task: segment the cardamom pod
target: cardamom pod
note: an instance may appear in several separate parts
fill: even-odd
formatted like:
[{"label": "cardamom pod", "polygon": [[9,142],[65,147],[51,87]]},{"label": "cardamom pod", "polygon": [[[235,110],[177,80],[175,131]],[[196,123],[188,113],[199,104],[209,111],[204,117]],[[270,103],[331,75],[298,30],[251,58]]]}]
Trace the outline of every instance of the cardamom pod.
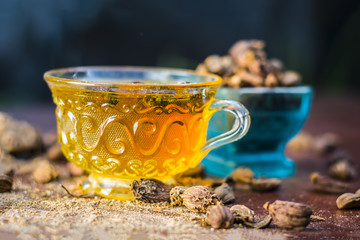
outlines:
[{"label": "cardamom pod", "polygon": [[219,200],[220,200],[225,204],[233,202],[235,200],[235,196],[234,192],[230,186],[226,183],[224,183],[218,187],[214,190],[215,194]]},{"label": "cardamom pod", "polygon": [[46,159],[42,159],[38,164],[38,165],[34,171],[33,172],[33,176],[36,182],[39,183],[47,183],[54,179],[58,177],[59,173],[55,170],[54,166],[47,160]]},{"label": "cardamom pod", "polygon": [[294,231],[300,231],[304,229],[310,222],[310,217],[312,213],[312,210],[310,206],[304,204],[286,201],[276,200],[273,204],[265,203],[264,208],[268,210],[271,217],[276,225],[285,230]]},{"label": "cardamom pod", "polygon": [[351,162],[346,158],[341,158],[332,162],[329,167],[328,170],[329,175],[334,178],[341,180],[350,180],[356,177],[356,170]]},{"label": "cardamom pod", "polygon": [[355,193],[356,195],[360,195],[360,189],[358,189]]},{"label": "cardamom pod", "polygon": [[317,222],[326,221],[326,219],[322,217],[316,215],[312,215],[311,214],[310,219],[312,222]]},{"label": "cardamom pod", "polygon": [[174,206],[182,206],[183,204],[183,194],[187,188],[188,187],[181,186],[177,186],[173,188],[172,188],[170,192],[170,197],[171,205]]},{"label": "cardamom pod", "polygon": [[234,222],[234,218],[232,213],[229,208],[226,207],[221,205],[214,205],[216,206],[211,206],[207,211],[205,220],[207,224],[208,224],[214,228],[218,229],[221,228],[228,228],[232,226]]},{"label": "cardamom pod", "polygon": [[281,180],[276,178],[261,178],[257,179],[252,179],[250,183],[251,189],[257,191],[273,191],[279,188],[281,184]]},{"label": "cardamom pod", "polygon": [[310,175],[310,179],[313,187],[316,191],[320,192],[333,194],[344,193],[348,191],[349,191],[349,185],[345,183],[334,180],[321,175],[317,172],[315,172]]},{"label": "cardamom pod", "polygon": [[141,180],[136,180],[131,183],[130,188],[135,198],[136,199],[141,201],[150,203],[163,202],[170,202],[170,191],[173,187],[162,182],[158,180],[152,179],[139,179]]},{"label": "cardamom pod", "polygon": [[189,209],[194,212],[206,212],[207,208],[211,205],[217,204],[218,200],[215,194],[207,187],[199,185],[200,186],[195,186],[187,188],[185,191],[182,196],[183,200],[183,204]]},{"label": "cardamom pod", "polygon": [[249,222],[253,222],[254,220],[254,211],[250,209],[244,205],[235,205],[230,208],[230,210],[234,217],[235,222],[238,223]]},{"label": "cardamom pod", "polygon": [[265,218],[257,222],[252,222],[244,221],[243,224],[248,227],[259,229],[261,229],[265,228],[270,225],[270,224],[272,220],[271,216],[269,215],[268,214]]},{"label": "cardamom pod", "polygon": [[341,209],[359,208],[360,208],[360,195],[358,194],[348,193],[344,193],[337,198],[336,203],[338,208]]},{"label": "cardamom pod", "polygon": [[232,177],[235,182],[246,183],[250,183],[253,178],[254,178],[254,174],[252,170],[248,168],[244,167],[240,167],[233,171],[232,176]]},{"label": "cardamom pod", "polygon": [[204,61],[204,63],[209,72],[214,73],[220,74],[222,72],[223,68],[222,69],[221,59],[219,55],[209,55]]},{"label": "cardamom pod", "polygon": [[12,190],[13,182],[12,178],[6,175],[0,175],[0,193],[9,192]]}]

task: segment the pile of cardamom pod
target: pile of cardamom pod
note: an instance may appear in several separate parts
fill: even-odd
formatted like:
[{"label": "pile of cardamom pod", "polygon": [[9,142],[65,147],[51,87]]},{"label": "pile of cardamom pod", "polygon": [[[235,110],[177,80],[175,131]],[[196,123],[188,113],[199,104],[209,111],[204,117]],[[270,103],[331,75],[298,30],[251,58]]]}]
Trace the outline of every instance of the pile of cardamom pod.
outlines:
[{"label": "pile of cardamom pod", "polygon": [[301,82],[301,76],[297,73],[293,71],[286,71],[283,63],[277,59],[267,59],[266,53],[264,50],[265,46],[265,42],[260,40],[242,40],[235,43],[229,50],[229,55],[222,56],[216,55],[211,55],[206,58],[203,63],[199,64],[196,70],[199,73],[213,73],[219,75],[223,78],[223,85],[233,88],[248,87],[276,87],[281,86],[286,87],[299,85]]}]

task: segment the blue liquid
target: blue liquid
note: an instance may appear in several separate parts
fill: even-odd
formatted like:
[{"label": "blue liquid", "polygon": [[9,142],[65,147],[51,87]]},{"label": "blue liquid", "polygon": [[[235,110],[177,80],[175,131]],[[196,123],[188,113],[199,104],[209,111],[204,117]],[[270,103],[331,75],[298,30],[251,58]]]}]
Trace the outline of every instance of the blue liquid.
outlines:
[{"label": "blue liquid", "polygon": [[[217,98],[239,101],[248,109],[251,117],[251,123],[249,131],[245,137],[237,141],[211,151],[207,157],[202,162],[205,167],[206,172],[212,175],[223,177],[230,175],[233,170],[240,166],[246,166],[252,169],[257,176],[278,177],[286,177],[294,174],[295,168],[293,161],[285,156],[284,151],[286,145],[289,140],[297,134],[302,127],[308,115],[311,106],[312,90],[310,87],[291,87],[289,88],[252,88],[236,89],[222,88],[218,90]],[[231,128],[234,120],[232,116],[223,112],[219,112],[214,115],[209,125],[208,136],[212,137],[224,132]]]}]

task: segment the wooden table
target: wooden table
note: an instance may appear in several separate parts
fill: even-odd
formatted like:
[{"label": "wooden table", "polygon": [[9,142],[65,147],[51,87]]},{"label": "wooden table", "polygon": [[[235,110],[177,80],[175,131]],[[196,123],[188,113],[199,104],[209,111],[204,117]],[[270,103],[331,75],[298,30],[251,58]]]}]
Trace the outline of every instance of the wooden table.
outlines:
[{"label": "wooden table", "polygon": [[[264,201],[273,201],[279,199],[305,203],[311,205],[314,211],[314,214],[322,217],[327,220],[323,222],[312,222],[303,232],[291,235],[296,236],[300,239],[360,239],[360,210],[338,210],[335,203],[337,195],[329,195],[317,193],[312,190],[308,176],[311,172],[316,171],[326,174],[326,162],[317,156],[306,154],[291,155],[296,162],[297,168],[296,172],[294,176],[285,180],[280,190],[272,193],[236,192],[237,203],[244,204],[255,210],[255,212],[266,213],[262,208]],[[360,148],[359,144],[360,136],[360,99],[338,98],[316,98],[313,104],[310,116],[304,127],[304,129],[312,134],[321,134],[325,132],[333,132],[340,136],[342,142],[342,146],[351,153],[357,163],[358,171],[360,164]],[[55,128],[54,105],[37,105],[35,106],[24,106],[10,109],[0,108],[0,111],[6,111],[16,118],[29,121],[44,132]],[[0,232],[0,239],[16,239],[16,235],[11,233]],[[360,187],[360,177],[350,183],[352,192]],[[236,236],[223,234],[225,239],[236,239]],[[266,239],[266,233],[263,237],[258,239]]]}]

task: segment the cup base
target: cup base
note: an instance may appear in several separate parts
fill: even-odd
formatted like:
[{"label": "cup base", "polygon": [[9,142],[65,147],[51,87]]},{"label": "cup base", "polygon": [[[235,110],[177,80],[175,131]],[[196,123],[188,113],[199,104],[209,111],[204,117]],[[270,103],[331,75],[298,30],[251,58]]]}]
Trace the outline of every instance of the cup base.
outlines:
[{"label": "cup base", "polygon": [[[87,181],[83,183],[83,191],[86,193],[97,194],[105,198],[120,200],[124,201],[131,200],[136,200],[130,188],[130,184],[136,179],[123,179],[111,177],[107,177],[103,175],[93,173],[89,175],[89,176]],[[175,180],[171,177],[168,177],[160,180],[166,184],[174,184]]]},{"label": "cup base", "polygon": [[289,177],[293,175],[295,171],[295,165],[293,161],[285,156],[283,153],[273,153],[251,154],[232,154],[226,155],[214,153],[212,152],[205,157],[202,161],[205,167],[205,172],[209,174],[221,177],[225,177],[230,175],[237,167],[244,166],[250,168],[255,174],[257,176],[275,177],[280,178],[285,177]]},{"label": "cup base", "polygon": [[90,174],[87,181],[83,184],[83,190],[87,193],[94,193],[106,198],[121,200],[133,200],[135,199],[130,189],[130,185],[133,180],[129,179],[122,179],[107,177],[101,175],[95,174]]}]

